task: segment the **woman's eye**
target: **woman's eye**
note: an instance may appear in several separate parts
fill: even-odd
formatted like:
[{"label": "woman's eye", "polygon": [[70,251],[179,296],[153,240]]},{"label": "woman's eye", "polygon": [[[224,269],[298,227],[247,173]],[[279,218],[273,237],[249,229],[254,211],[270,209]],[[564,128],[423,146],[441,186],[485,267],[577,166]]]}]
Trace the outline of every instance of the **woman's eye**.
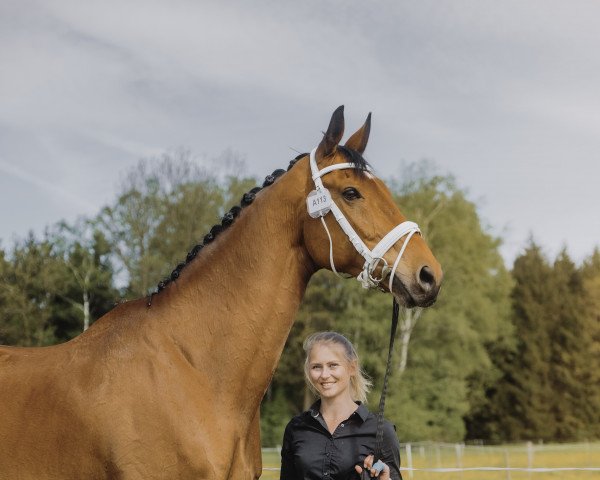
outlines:
[{"label": "woman's eye", "polygon": [[355,200],[359,198],[361,198],[361,196],[360,192],[353,187],[348,187],[342,192],[343,198],[349,201]]}]

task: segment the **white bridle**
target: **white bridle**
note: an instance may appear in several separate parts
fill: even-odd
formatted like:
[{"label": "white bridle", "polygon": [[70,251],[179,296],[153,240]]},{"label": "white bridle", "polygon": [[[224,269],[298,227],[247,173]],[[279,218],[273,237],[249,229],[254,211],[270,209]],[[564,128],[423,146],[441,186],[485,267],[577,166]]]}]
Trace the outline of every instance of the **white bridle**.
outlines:
[{"label": "white bridle", "polygon": [[[385,235],[372,250],[367,247],[335,203],[328,191],[323,185],[321,177],[335,170],[355,168],[354,164],[348,162],[332,165],[319,170],[316,161],[316,148],[310,153],[310,166],[316,190],[307,196],[307,204],[310,215],[314,218],[320,218],[329,238],[330,246],[330,264],[333,272],[337,274],[334,263],[332,240],[326,224],[323,217],[330,211],[359,254],[365,259],[363,269],[357,278],[364,288],[377,288],[390,270],[387,263],[383,257],[392,246],[405,235],[406,237],[390,272],[389,289],[392,293],[392,284],[396,270],[409,241],[415,233],[420,233],[420,229],[416,223],[409,221],[402,222]],[[381,278],[374,278],[373,274],[379,262],[383,262]]]}]

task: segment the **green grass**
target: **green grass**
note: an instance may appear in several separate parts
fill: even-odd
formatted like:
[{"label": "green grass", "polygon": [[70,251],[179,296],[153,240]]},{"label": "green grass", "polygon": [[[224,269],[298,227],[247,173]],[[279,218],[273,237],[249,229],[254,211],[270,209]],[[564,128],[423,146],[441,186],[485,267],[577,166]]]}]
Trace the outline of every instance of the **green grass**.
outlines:
[{"label": "green grass", "polygon": [[[537,468],[571,468],[600,467],[600,443],[555,444],[533,445],[529,452],[525,444],[494,446],[463,446],[458,453],[455,445],[447,444],[424,443],[411,445],[412,467],[417,469],[490,467]],[[510,471],[476,471],[446,472],[414,471],[411,478],[410,473],[405,471],[402,476],[406,480],[575,480],[600,480],[600,471],[556,471],[552,472]],[[263,450],[263,468],[280,468],[280,455],[277,451]],[[279,479],[279,471],[263,471],[262,479],[268,480]],[[406,449],[403,445],[401,452],[402,466],[408,467]]]},{"label": "green grass", "polygon": [[[279,453],[272,451],[267,451],[263,450],[263,468],[279,468],[280,466],[281,458]],[[261,478],[266,480],[279,479],[279,471],[263,471]]]}]

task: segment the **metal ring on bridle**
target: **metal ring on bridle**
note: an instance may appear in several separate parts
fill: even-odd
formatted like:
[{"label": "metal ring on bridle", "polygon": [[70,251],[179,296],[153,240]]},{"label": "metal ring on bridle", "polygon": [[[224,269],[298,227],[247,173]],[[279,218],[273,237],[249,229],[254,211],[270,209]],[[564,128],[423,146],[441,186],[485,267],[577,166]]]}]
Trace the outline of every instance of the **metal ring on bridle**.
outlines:
[{"label": "metal ring on bridle", "polygon": [[[384,279],[387,273],[387,270],[389,270],[389,266],[386,260],[382,257],[377,257],[369,264],[368,271],[368,275],[370,280],[377,285]],[[381,271],[381,278],[374,278],[373,274],[378,265],[381,260],[383,264]]]}]

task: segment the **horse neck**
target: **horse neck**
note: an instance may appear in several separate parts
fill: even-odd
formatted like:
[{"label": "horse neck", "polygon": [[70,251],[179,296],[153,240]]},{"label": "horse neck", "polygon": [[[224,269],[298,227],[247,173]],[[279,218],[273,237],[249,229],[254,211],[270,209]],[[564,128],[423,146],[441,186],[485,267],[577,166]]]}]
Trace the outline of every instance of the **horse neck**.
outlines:
[{"label": "horse neck", "polygon": [[154,311],[153,328],[167,333],[210,384],[227,393],[225,397],[244,401],[243,409],[257,408],[277,364],[308,282],[316,269],[302,242],[302,219],[305,214],[306,178],[310,178],[306,162],[302,162],[284,175],[273,185],[261,191],[252,205],[245,208],[233,225],[221,233],[214,242],[203,249],[195,260],[182,270],[180,277],[154,299],[152,307]]}]

